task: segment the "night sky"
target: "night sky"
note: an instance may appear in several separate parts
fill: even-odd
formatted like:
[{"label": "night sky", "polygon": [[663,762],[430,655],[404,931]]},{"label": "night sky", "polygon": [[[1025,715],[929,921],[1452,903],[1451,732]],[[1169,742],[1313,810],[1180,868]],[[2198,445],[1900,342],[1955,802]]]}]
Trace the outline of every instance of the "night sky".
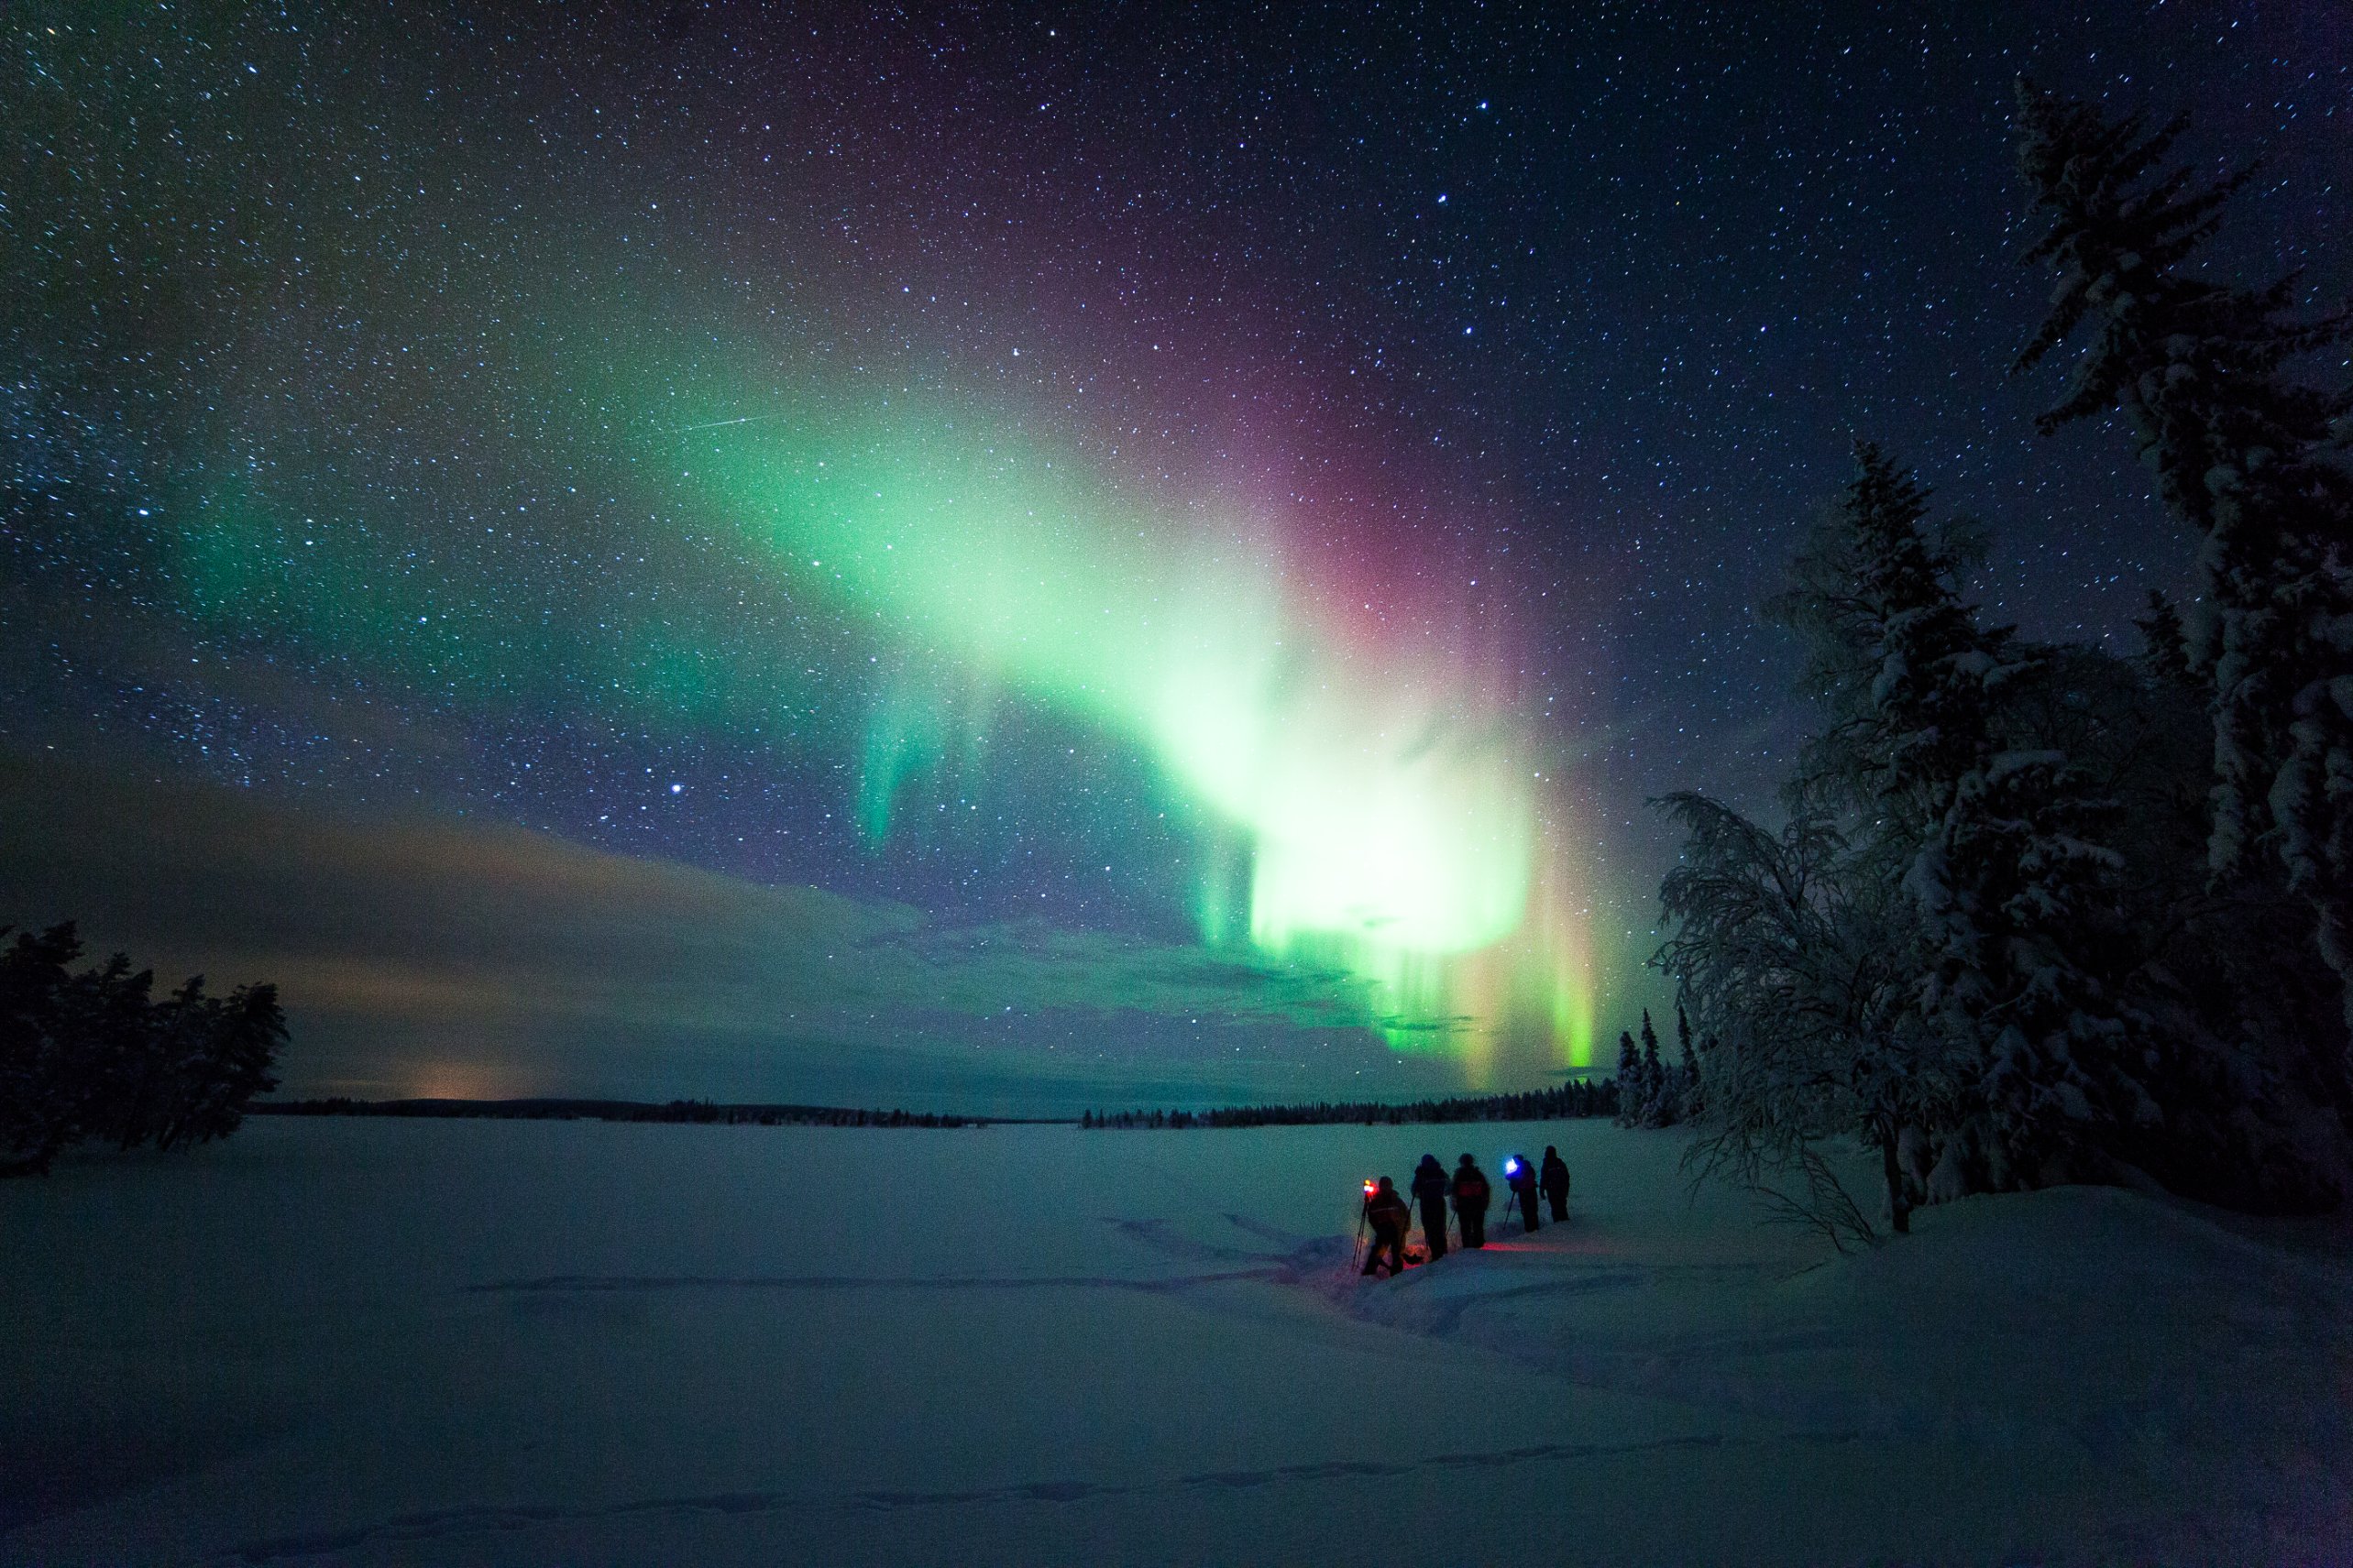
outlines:
[{"label": "night sky", "polygon": [[1805,724],[1793,647],[1754,610],[1860,434],[1879,440],[1994,540],[1979,598],[2028,633],[2130,645],[2145,590],[2187,591],[2192,556],[2114,426],[2032,434],[2057,380],[2007,376],[2043,303],[2007,138],[2013,78],[2197,121],[2184,151],[2211,166],[2262,156],[2214,257],[2247,281],[2303,266],[2315,298],[2352,290],[2353,24],[2338,5],[2172,4],[2015,6],[652,7],[474,17],[457,7],[12,6],[0,126],[0,922],[81,916],[99,942],[287,989],[290,1089],[376,1093],[575,1091],[1017,1107],[1534,1086],[1593,1058],[1658,990],[1642,970],[1671,841],[1643,800],[1689,786],[1763,807]]}]

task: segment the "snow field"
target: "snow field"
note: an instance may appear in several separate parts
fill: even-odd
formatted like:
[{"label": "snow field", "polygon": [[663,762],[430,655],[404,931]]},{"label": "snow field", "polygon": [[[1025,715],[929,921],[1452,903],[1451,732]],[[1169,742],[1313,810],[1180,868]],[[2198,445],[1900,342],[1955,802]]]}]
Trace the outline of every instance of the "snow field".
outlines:
[{"label": "snow field", "polygon": [[[80,1157],[48,1180],[0,1186],[1,1563],[327,1563],[1099,1562],[2330,1562],[2347,1559],[2353,1281],[2341,1224],[2246,1222],[2121,1191],[2073,1188],[1928,1211],[1911,1240],[1847,1259],[1718,1190],[1687,1196],[1677,1137],[1589,1123],[1106,1134],[1039,1126],[954,1132],[264,1119],[187,1159]],[[1379,1283],[1347,1269],[1359,1179],[1471,1149],[1486,1167],[1557,1143],[1577,1178],[1568,1225],[1492,1224],[1493,1246]]]}]

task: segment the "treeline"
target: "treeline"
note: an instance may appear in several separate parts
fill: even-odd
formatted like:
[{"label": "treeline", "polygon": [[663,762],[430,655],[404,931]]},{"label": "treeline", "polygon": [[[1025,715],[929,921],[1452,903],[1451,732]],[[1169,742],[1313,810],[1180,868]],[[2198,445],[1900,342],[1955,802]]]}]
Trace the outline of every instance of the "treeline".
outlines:
[{"label": "treeline", "polygon": [[964,1115],[788,1104],[725,1103],[682,1099],[660,1103],[592,1099],[531,1098],[492,1101],[432,1098],[381,1102],[332,1098],[266,1102],[250,1107],[254,1113],[295,1116],[357,1116],[411,1118],[594,1121],[632,1123],[898,1128],[958,1128],[985,1126],[1006,1119]]},{"label": "treeline", "polygon": [[242,985],[225,996],[208,995],[199,976],[163,997],[154,997],[152,970],[135,970],[121,952],[101,966],[74,970],[83,948],[71,922],[38,933],[20,933],[0,951],[0,1176],[44,1174],[65,1147],[94,1138],[126,1150],[148,1145],[168,1149],[224,1137],[237,1128],[253,1097],[276,1086],[272,1069],[287,1032],[273,985]]},{"label": "treeline", "polygon": [[1152,1110],[1083,1113],[1080,1125],[1088,1129],[1142,1130],[1259,1127],[1275,1125],[1349,1124],[1385,1125],[1547,1120],[1617,1115],[1620,1106],[1618,1084],[1608,1080],[1573,1080],[1556,1088],[1490,1096],[1424,1100],[1408,1103],[1323,1102],[1284,1105],[1228,1107],[1205,1111]]},{"label": "treeline", "polygon": [[[1917,1204],[2074,1180],[2153,1179],[2176,1192],[2249,1210],[2294,1211],[2333,1206],[2347,1189],[2353,1130],[2348,1055],[2353,954],[2353,390],[2340,374],[2353,312],[2296,320],[2291,279],[2253,290],[2227,283],[2194,259],[2244,173],[2212,182],[2165,164],[2183,122],[2157,130],[2020,84],[2019,166],[2045,234],[2026,257],[2057,274],[2049,316],[2018,360],[2021,370],[2087,336],[2062,400],[2039,426],[2121,414],[2169,511],[2198,546],[2199,593],[2187,616],[2152,594],[2138,654],[2030,641],[1986,620],[1964,591],[1984,548],[1963,527],[1932,519],[1929,492],[1897,459],[1865,442],[1840,502],[1807,535],[1769,611],[1802,639],[1821,722],[1785,784],[1778,827],[1690,792],[1660,802],[1687,837],[1661,893],[1672,934],[1658,956],[1704,1036],[1697,1059],[1708,1127],[1699,1163],[1755,1184],[1836,1238],[1872,1239],[1875,1217],[1839,1182],[1823,1141],[1858,1139],[1872,1152],[1894,1230]],[[2333,386],[2299,379],[2296,365],[2326,369]]]}]

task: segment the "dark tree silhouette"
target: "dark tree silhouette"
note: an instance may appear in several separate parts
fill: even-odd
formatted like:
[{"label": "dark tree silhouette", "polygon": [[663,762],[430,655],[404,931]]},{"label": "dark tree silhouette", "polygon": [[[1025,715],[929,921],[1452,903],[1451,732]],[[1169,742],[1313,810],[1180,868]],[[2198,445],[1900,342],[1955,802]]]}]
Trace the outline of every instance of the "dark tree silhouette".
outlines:
[{"label": "dark tree silhouette", "polygon": [[2133,620],[2144,638],[2143,663],[2152,674],[2164,681],[2190,686],[2197,681],[2191,663],[2188,633],[2179,611],[2163,593],[2151,587],[2148,594],[2148,614]]},{"label": "dark tree silhouette", "polygon": [[1615,1118],[1621,1125],[1638,1125],[1647,1099],[1641,1070],[1641,1060],[1632,1033],[1622,1029],[1615,1079],[1618,1106]]},{"label": "dark tree silhouette", "polygon": [[1639,1121],[1644,1126],[1660,1127],[1671,1125],[1681,1118],[1681,1084],[1679,1076],[1671,1073],[1662,1058],[1658,1038],[1647,1008],[1641,1011],[1640,1036],[1642,1044],[1641,1072],[1644,1095]]},{"label": "dark tree silhouette", "polygon": [[152,999],[152,971],[134,971],[124,954],[77,973],[70,969],[83,950],[73,926],[69,922],[37,934],[22,933],[0,953],[0,1175],[45,1173],[64,1148],[85,1138],[106,1138],[126,1149],[149,1144],[167,1149],[226,1136],[238,1127],[253,1097],[275,1087],[274,1062],[287,1035],[274,986],[242,986],[225,997],[208,997],[198,977],[159,1002]]},{"label": "dark tree silhouette", "polygon": [[1698,1120],[1706,1113],[1699,1058],[1695,1052],[1686,1007],[1678,1002],[1676,1012],[1678,1061],[1677,1069],[1681,1081],[1683,1114],[1686,1120]]}]

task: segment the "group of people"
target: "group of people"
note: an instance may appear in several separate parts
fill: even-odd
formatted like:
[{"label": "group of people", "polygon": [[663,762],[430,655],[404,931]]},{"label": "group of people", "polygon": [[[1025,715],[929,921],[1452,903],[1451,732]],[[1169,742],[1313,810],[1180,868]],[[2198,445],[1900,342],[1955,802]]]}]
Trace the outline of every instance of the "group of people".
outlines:
[{"label": "group of people", "polygon": [[[1464,1153],[1451,1177],[1431,1154],[1423,1156],[1410,1187],[1419,1209],[1430,1262],[1443,1257],[1448,1249],[1446,1210],[1451,1200],[1464,1247],[1479,1248],[1485,1245],[1485,1217],[1491,1200],[1491,1187],[1471,1154]],[[1566,1221],[1571,1179],[1555,1145],[1546,1146],[1540,1167],[1533,1167],[1523,1155],[1506,1157],[1503,1175],[1529,1233],[1540,1228],[1537,1198],[1542,1193],[1556,1222]],[[1389,1176],[1367,1184],[1363,1218],[1373,1237],[1361,1273],[1373,1276],[1385,1256],[1392,1277],[1405,1268],[1404,1246],[1413,1210]]]}]

